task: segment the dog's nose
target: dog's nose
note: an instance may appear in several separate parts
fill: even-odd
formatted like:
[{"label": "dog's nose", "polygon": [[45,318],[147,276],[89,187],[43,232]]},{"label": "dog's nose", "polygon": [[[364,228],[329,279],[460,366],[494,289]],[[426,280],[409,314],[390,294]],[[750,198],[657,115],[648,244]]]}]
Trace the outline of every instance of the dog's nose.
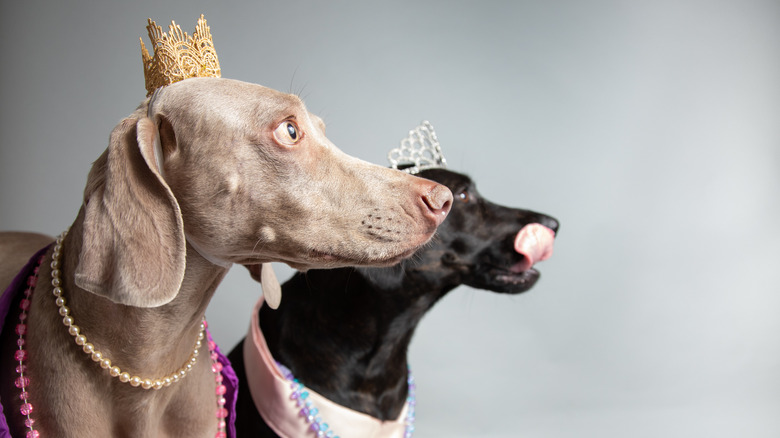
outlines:
[{"label": "dog's nose", "polygon": [[428,209],[437,226],[443,222],[450,210],[453,198],[451,191],[445,186],[438,184],[434,184],[427,194],[422,196],[423,202]]},{"label": "dog's nose", "polygon": [[560,225],[558,220],[550,216],[543,214],[526,210],[518,210],[519,214],[519,218],[522,223],[530,224],[531,223],[537,223],[542,225],[550,229],[557,235]]},{"label": "dog's nose", "polygon": [[540,223],[548,228],[552,230],[557,234],[558,232],[559,226],[559,222],[554,218],[547,216],[538,222]]}]

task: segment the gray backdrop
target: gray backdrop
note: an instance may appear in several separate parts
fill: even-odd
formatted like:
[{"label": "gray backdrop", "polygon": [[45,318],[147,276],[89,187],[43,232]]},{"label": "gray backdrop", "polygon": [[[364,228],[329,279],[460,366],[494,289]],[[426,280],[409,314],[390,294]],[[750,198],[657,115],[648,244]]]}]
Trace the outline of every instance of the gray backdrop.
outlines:
[{"label": "gray backdrop", "polygon": [[[454,291],[423,320],[409,353],[419,383],[417,437],[780,437],[780,309],[778,255],[780,212],[780,4],[775,0],[547,1],[309,2],[7,1],[0,3],[0,101],[0,228],[58,233],[74,220],[90,164],[105,149],[110,129],[145,97],[139,41],[149,16],[164,25],[173,19],[191,33],[200,13],[207,14],[225,76],[302,94],[309,108],[326,119],[329,137],[347,153],[384,165],[386,152],[423,118],[433,122],[452,168],[472,174],[484,195],[496,202],[550,213],[563,223],[553,258],[541,264],[542,279],[529,293],[510,297],[462,287]],[[207,311],[215,337],[227,351],[244,335],[250,310],[261,291],[242,269],[234,268]],[[291,273],[285,266],[277,271],[284,280]]]}]

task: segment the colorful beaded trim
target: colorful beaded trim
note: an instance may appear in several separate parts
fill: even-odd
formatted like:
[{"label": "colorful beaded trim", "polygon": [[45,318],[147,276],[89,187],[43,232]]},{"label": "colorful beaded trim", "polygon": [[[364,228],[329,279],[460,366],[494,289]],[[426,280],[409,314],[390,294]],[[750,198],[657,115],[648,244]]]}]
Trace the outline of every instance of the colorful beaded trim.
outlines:
[{"label": "colorful beaded trim", "polygon": [[[309,425],[309,431],[313,433],[317,438],[340,438],[325,420],[318,415],[319,410],[311,401],[307,400],[310,395],[305,386],[294,376],[289,368],[276,361],[277,366],[283,375],[285,379],[289,381],[292,392],[290,399],[295,402],[300,409],[299,414]],[[413,434],[414,429],[416,398],[416,385],[410,368],[408,368],[408,375],[407,379],[408,391],[406,402],[408,406],[407,414],[405,420],[405,429],[404,438],[411,438]]]},{"label": "colorful beaded trim", "polygon": [[41,264],[46,256],[41,255],[33,274],[27,280],[27,287],[21,300],[19,306],[20,310],[19,319],[19,323],[16,327],[15,331],[18,335],[17,344],[18,348],[14,356],[15,359],[18,363],[16,370],[18,376],[14,382],[16,387],[20,389],[20,398],[23,402],[20,408],[21,414],[25,417],[24,424],[27,429],[26,438],[39,438],[39,432],[33,428],[35,421],[31,416],[34,409],[32,404],[29,401],[29,394],[26,390],[31,380],[26,375],[26,366],[24,363],[27,358],[27,352],[24,348],[25,342],[27,312],[31,303],[30,298],[36,285]]}]

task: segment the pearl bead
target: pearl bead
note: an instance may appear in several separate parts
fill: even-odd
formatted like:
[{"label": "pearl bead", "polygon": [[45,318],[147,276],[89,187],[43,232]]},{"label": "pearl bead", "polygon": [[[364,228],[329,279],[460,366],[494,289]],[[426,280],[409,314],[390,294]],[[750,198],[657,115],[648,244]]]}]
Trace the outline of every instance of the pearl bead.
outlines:
[{"label": "pearl bead", "polygon": [[[120,368],[116,366],[112,366],[109,371],[109,372],[112,377],[120,377],[120,381],[121,380],[122,380],[121,376],[120,376],[121,372]],[[107,360],[109,359],[104,359]]]},{"label": "pearl bead", "polygon": [[102,353],[100,351],[96,351],[96,350],[91,353],[91,357],[94,362],[98,362],[99,363],[102,361],[103,357]]},{"label": "pearl bead", "polygon": [[55,287],[60,287],[62,284],[60,279],[58,278],[53,278],[52,281],[52,285]]},{"label": "pearl bead", "polygon": [[51,273],[52,277],[54,277],[59,278],[60,276],[61,271],[60,270],[55,268],[56,269],[53,269]]},{"label": "pearl bead", "polygon": [[68,316],[70,312],[70,310],[66,305],[65,307],[64,305],[59,308],[59,314],[64,317],[64,316]]},{"label": "pearl bead", "polygon": [[74,321],[72,317],[71,316],[67,316],[62,319],[63,323],[65,326],[69,326],[73,324]]},{"label": "pearl bead", "polygon": [[75,325],[71,325],[68,330],[70,335],[75,337],[75,336],[79,335],[80,329],[79,327]]},{"label": "pearl bead", "polygon": [[148,379],[144,379],[141,381],[141,385],[143,389],[149,389],[152,387],[153,383],[151,380],[151,379],[146,378]]},{"label": "pearl bead", "polygon": [[56,297],[60,297],[62,293],[62,289],[60,287],[56,287],[52,290],[52,294]]},{"label": "pearl bead", "polygon": [[86,342],[86,337],[83,335],[79,335],[75,337],[75,341],[77,345],[83,346]]},{"label": "pearl bead", "polygon": [[129,381],[130,385],[134,387],[138,387],[141,383],[141,378],[137,376],[132,376]]},{"label": "pearl bead", "polygon": [[[129,373],[125,372],[121,372],[123,373],[119,374],[119,380],[124,383],[125,383],[129,382],[130,378],[130,377]],[[118,371],[118,368],[117,369]]]},{"label": "pearl bead", "polygon": [[166,387],[171,385],[172,382],[173,384],[173,378],[171,377],[166,377],[163,379],[163,383]]},{"label": "pearl bead", "polygon": [[153,381],[152,385],[153,389],[158,390],[162,388],[164,384],[162,380],[158,379],[157,379]]},{"label": "pearl bead", "polygon": [[107,358],[102,358],[104,359],[100,360],[100,364],[101,368],[106,369],[112,368],[111,367],[111,361]]}]

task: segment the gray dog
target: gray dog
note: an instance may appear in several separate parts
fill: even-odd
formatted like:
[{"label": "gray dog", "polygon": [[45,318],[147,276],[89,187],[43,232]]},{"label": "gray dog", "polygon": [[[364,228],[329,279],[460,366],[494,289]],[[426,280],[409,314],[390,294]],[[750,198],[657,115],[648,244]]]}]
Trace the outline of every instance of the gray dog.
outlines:
[{"label": "gray dog", "polygon": [[[429,240],[449,210],[453,198],[446,186],[358,160],[343,153],[325,137],[323,121],[308,112],[298,97],[253,84],[218,78],[195,78],[165,86],[113,129],[107,151],[98,158],[89,174],[81,210],[52,260],[52,250],[45,250],[37,282],[23,317],[24,358],[19,359],[17,316],[21,295],[13,299],[3,330],[0,356],[3,406],[13,436],[24,436],[23,402],[34,406],[35,428],[43,437],[213,437],[223,419],[219,416],[220,396],[215,396],[215,376],[205,347],[198,358],[204,312],[215,290],[233,262],[249,266],[258,277],[273,283],[275,278],[262,264],[281,260],[298,270],[346,266],[389,266],[404,259]],[[15,233],[0,234],[0,284],[4,288],[35,251],[52,241],[45,236]],[[20,400],[15,367],[24,361],[26,400]],[[273,296],[274,285],[262,285]],[[56,305],[53,290],[62,298]]]}]

